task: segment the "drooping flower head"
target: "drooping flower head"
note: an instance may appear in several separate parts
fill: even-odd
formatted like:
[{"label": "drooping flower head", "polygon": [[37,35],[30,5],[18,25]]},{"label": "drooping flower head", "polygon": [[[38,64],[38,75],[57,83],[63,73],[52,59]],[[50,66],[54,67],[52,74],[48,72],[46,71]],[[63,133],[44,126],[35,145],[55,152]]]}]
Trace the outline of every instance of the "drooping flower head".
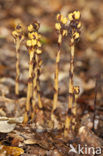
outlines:
[{"label": "drooping flower head", "polygon": [[73,42],[78,39],[79,39],[80,35],[80,30],[81,26],[80,17],[81,16],[79,11],[73,11],[75,12],[71,13],[68,14],[68,18],[70,22],[68,30],[68,33],[72,41]]},{"label": "drooping flower head", "polygon": [[72,42],[74,43],[75,40],[79,39],[80,35],[80,31],[81,25],[80,18],[81,16],[79,11],[75,11],[73,12],[68,14],[68,17],[65,17],[61,14],[57,14],[56,18],[57,20],[56,25],[55,23],[55,27],[58,33],[62,35],[62,37],[64,37],[68,36],[68,37],[71,41]]},{"label": "drooping flower head", "polygon": [[34,50],[34,52],[38,53],[36,54],[41,54],[42,53],[41,46],[41,41],[40,43],[41,36],[38,31],[40,27],[40,24],[37,22],[35,22],[31,24],[28,26],[28,39],[26,43],[27,47],[33,50]]}]

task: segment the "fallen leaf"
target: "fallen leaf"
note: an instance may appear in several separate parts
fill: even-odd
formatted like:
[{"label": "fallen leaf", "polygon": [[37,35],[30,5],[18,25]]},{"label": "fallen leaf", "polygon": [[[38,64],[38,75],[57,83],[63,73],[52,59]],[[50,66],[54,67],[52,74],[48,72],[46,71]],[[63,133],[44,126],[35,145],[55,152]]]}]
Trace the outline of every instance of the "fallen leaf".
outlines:
[{"label": "fallen leaf", "polygon": [[17,123],[22,123],[23,121],[23,117],[14,118],[0,117],[0,132],[3,133],[8,133],[14,130],[15,127]]},{"label": "fallen leaf", "polygon": [[16,147],[7,146],[3,145],[0,145],[0,155],[3,154],[5,155],[18,156],[24,153],[24,150],[20,148]]},{"label": "fallen leaf", "polygon": [[8,133],[14,130],[14,129],[16,125],[15,123],[8,123],[8,120],[0,120],[0,132],[3,133]]}]

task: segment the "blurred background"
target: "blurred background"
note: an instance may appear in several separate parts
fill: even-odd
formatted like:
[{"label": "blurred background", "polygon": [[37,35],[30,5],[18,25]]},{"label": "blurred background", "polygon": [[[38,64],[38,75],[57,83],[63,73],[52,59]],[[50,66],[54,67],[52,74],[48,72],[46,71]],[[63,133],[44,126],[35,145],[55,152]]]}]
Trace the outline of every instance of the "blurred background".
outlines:
[{"label": "blurred background", "polygon": [[[40,21],[40,33],[42,34],[43,52],[42,57],[43,63],[41,73],[41,84],[42,94],[47,97],[52,98],[53,94],[53,80],[55,69],[55,57],[58,49],[57,42],[57,34],[55,30],[56,14],[60,12],[66,16],[70,12],[78,9],[81,13],[82,28],[81,29],[81,36],[79,41],[76,45],[75,62],[75,67],[76,83],[80,84],[82,92],[94,89],[95,83],[95,79],[96,75],[100,75],[100,73],[103,73],[103,13],[103,0],[0,0],[0,81],[1,93],[7,94],[10,98],[14,94],[15,76],[15,45],[11,34],[17,24],[22,24],[25,28],[25,32],[27,32],[27,26],[35,20]],[[65,100],[68,89],[69,58],[69,45],[67,40],[63,41],[62,49],[60,67],[60,73],[59,77],[60,83],[60,92],[61,100]],[[20,64],[21,62],[20,90],[23,91],[22,96],[26,96],[26,89],[28,74],[28,66],[29,56],[24,42],[21,46],[21,59]],[[6,89],[2,90],[2,87]],[[100,81],[101,86],[102,81]]]}]

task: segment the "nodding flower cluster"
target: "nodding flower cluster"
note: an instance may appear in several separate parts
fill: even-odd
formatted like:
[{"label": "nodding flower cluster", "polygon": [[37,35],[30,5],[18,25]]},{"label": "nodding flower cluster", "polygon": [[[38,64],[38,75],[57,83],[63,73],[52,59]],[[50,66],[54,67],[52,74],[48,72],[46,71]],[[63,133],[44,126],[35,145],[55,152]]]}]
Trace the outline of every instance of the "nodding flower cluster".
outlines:
[{"label": "nodding flower cluster", "polygon": [[71,42],[73,42],[80,37],[80,30],[81,26],[80,17],[80,12],[78,11],[74,11],[73,13],[69,13],[68,16],[69,17],[63,17],[63,15],[61,14],[57,14],[57,23],[55,25],[56,30],[62,35],[62,37],[68,36],[70,38]]},{"label": "nodding flower cluster", "polygon": [[16,41],[17,39],[18,38],[21,42],[24,38],[23,27],[21,25],[17,25],[15,29],[12,33],[12,37],[13,36]]},{"label": "nodding flower cluster", "polygon": [[68,18],[70,22],[69,27],[68,31],[69,29],[69,32],[68,32],[72,41],[72,42],[79,38],[80,36],[80,30],[81,26],[80,17],[80,12],[79,11],[75,11],[72,13],[68,14]]},{"label": "nodding flower cluster", "polygon": [[74,86],[73,91],[74,89],[74,94],[78,95],[80,93],[80,89],[79,86]]},{"label": "nodding flower cluster", "polygon": [[26,44],[28,48],[32,49],[31,50],[35,49],[35,51],[37,54],[41,54],[42,52],[41,48],[41,44],[40,40],[41,36],[38,32],[38,30],[40,26],[40,24],[36,22],[34,22],[34,23],[29,25],[28,28],[28,39]]},{"label": "nodding flower cluster", "polygon": [[[57,14],[57,24],[56,22],[55,27],[59,34],[63,37],[67,36],[68,32],[66,27],[67,25],[68,20],[65,16],[64,18],[63,15],[59,14]],[[61,43],[61,38],[59,38],[58,43]]]}]

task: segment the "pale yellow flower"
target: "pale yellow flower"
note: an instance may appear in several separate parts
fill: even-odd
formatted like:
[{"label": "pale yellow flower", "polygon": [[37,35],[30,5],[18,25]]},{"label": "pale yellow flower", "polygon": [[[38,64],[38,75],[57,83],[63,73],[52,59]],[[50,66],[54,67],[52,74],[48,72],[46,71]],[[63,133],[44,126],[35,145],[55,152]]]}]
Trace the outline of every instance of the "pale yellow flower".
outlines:
[{"label": "pale yellow flower", "polygon": [[61,27],[60,23],[56,23],[55,26],[56,29],[59,30],[61,29]]}]

